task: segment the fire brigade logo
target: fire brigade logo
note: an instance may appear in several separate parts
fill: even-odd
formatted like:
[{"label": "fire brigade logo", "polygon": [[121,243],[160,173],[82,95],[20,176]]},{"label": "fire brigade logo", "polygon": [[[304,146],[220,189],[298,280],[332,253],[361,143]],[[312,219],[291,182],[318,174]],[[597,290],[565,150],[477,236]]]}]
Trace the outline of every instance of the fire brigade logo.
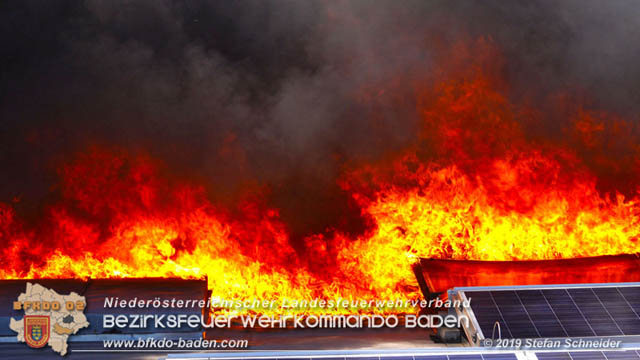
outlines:
[{"label": "fire brigade logo", "polygon": [[74,292],[64,295],[59,294],[55,290],[46,288],[38,284],[27,283],[25,292],[20,294],[17,300],[13,302],[13,312],[24,312],[23,319],[10,317],[9,328],[17,333],[17,341],[26,343],[30,348],[42,348],[47,345],[61,355],[67,354],[68,350],[67,340],[81,329],[90,326],[84,313],[86,305],[86,298]]},{"label": "fire brigade logo", "polygon": [[50,326],[50,316],[39,316],[27,315],[23,317],[25,333],[24,335],[25,341],[30,347],[35,348],[39,348],[45,346],[48,342],[50,334],[49,332]]}]

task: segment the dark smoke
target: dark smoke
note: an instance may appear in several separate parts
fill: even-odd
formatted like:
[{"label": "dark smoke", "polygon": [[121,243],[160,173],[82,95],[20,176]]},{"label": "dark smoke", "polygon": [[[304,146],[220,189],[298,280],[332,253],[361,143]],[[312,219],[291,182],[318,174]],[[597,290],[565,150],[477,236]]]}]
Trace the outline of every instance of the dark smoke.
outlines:
[{"label": "dark smoke", "polygon": [[[71,155],[94,143],[147,152],[167,162],[169,169],[185,176],[204,180],[214,201],[233,203],[235,195],[251,180],[270,186],[270,202],[281,210],[295,237],[337,226],[348,232],[360,231],[363,225],[348,198],[335,183],[343,164],[375,159],[413,140],[418,124],[412,81],[427,79],[436,47],[433,42],[449,43],[464,37],[492,39],[506,55],[505,77],[513,87],[513,97],[542,98],[551,91],[565,88],[589,93],[594,105],[633,118],[640,109],[640,18],[638,1],[282,1],[153,1],[6,1],[0,3],[0,115],[2,130],[0,137],[0,202],[19,198],[17,208],[28,215],[55,193],[56,168]],[[563,119],[551,116],[526,128],[530,135],[562,138]]]}]

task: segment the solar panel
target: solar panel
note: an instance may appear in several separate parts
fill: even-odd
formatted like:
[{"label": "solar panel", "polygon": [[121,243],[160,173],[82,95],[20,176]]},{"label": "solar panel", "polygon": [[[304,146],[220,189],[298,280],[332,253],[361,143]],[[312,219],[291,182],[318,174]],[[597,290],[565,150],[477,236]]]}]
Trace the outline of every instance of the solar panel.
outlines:
[{"label": "solar panel", "polygon": [[471,308],[481,332],[481,337],[489,338],[493,336],[495,324],[499,322],[502,338],[556,338],[602,336],[623,336],[640,335],[640,284],[631,284],[576,286],[560,287],[556,286],[538,287],[518,287],[485,289],[463,288],[464,296],[471,299]]},{"label": "solar panel", "polygon": [[[517,360],[515,354],[511,353],[492,353],[490,354],[471,354],[449,355],[426,355],[404,356],[389,356],[382,354],[379,356],[360,356],[336,357],[331,359],[350,360]],[[302,358],[276,357],[277,360],[299,360],[303,359],[308,360],[326,360],[326,357],[312,357]],[[251,357],[244,357],[243,360],[251,360]],[[261,356],[260,360],[265,360]]]},{"label": "solar panel", "polygon": [[226,360],[297,360],[301,359],[312,360],[516,360],[520,359],[535,360],[640,360],[640,352],[636,350],[596,351],[542,351],[538,352],[518,351],[501,351],[473,348],[460,347],[447,349],[433,348],[394,350],[389,349],[371,350],[292,350],[225,353],[169,354],[166,360],[189,360],[193,359]]},{"label": "solar panel", "polygon": [[[336,357],[331,359],[350,360],[517,360],[514,353],[500,353],[482,354],[478,353],[479,354],[442,355],[426,355],[404,356],[390,356],[382,354],[379,356],[360,356]],[[296,359],[281,357],[283,358],[275,358],[278,360],[298,360],[302,359],[311,360],[326,360],[326,357],[294,358]],[[243,360],[251,360],[251,357],[244,357]],[[265,360],[261,356],[260,360]]]},{"label": "solar panel", "polygon": [[[502,354],[496,353],[489,354],[475,354],[455,355],[433,356],[426,355],[413,357],[416,360],[479,360],[516,360],[515,354],[511,353],[506,353]],[[393,360],[393,358],[383,356],[380,360]]]},{"label": "solar panel", "polygon": [[449,360],[448,356],[447,355],[437,356],[421,355],[423,356],[414,356],[414,360]]},{"label": "solar panel", "polygon": [[593,351],[571,352],[540,352],[536,353],[538,360],[640,360],[640,354],[634,350],[629,350],[627,351]]},{"label": "solar panel", "polygon": [[205,358],[217,360],[297,360],[301,359],[312,360],[518,360],[514,352],[480,352],[476,351],[469,353],[464,349],[460,349],[454,353],[442,353],[441,349],[437,349],[403,350],[355,351],[351,350],[339,351],[340,355],[335,353],[328,355],[328,351],[309,351],[307,356],[300,356],[305,351],[275,351],[260,353],[245,353],[239,352],[231,355],[222,353],[212,354],[170,354],[166,359],[176,359]]}]

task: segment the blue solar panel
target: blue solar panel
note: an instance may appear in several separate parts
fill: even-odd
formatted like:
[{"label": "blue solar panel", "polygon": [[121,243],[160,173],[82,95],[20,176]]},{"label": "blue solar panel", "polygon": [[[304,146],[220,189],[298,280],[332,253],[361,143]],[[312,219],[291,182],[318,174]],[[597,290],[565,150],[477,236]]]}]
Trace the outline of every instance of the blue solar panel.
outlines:
[{"label": "blue solar panel", "polygon": [[[346,350],[344,354],[337,354],[333,351],[332,354],[319,354],[320,351],[312,351],[308,354],[303,351],[294,351],[297,353],[288,356],[286,351],[273,354],[264,353],[257,355],[254,353],[245,354],[237,353],[237,356],[232,357],[209,354],[188,354],[185,358],[192,356],[200,358],[204,355],[211,359],[228,360],[299,360],[303,359],[308,360],[517,360],[516,356],[513,352],[505,353],[474,353],[470,354],[466,353],[447,354],[437,353],[432,355],[426,351],[415,354],[406,350],[399,350],[399,352],[384,350],[377,352],[367,352],[359,353],[356,351]],[[177,354],[170,354],[167,360],[176,357],[183,358],[183,355]],[[398,353],[405,352],[405,354]]]},{"label": "blue solar panel", "polygon": [[[622,331],[615,322],[594,292],[593,289],[588,288],[586,289],[569,289],[568,292],[585,319],[590,325],[597,336],[604,336],[623,335]],[[636,321],[640,320],[636,315]]]},{"label": "blue solar panel", "polygon": [[414,356],[414,359],[417,360],[448,360],[448,359],[447,355],[442,355],[432,356],[424,355],[422,356]]},{"label": "blue solar panel", "polygon": [[605,356],[602,352],[595,352],[590,351],[586,352],[570,352],[569,354],[573,360],[607,360]]},{"label": "blue solar panel", "polygon": [[535,354],[539,360],[640,360],[640,355],[635,350],[629,350],[627,351],[607,351],[603,352],[597,351],[567,352],[539,352]]},{"label": "blue solar panel", "polygon": [[479,354],[475,354],[473,355],[450,355],[448,356],[449,360],[482,360],[482,356]]},{"label": "blue solar panel", "polygon": [[545,353],[535,353],[539,360],[572,360],[571,357],[568,352],[549,352]]},{"label": "blue solar panel", "polygon": [[[514,353],[492,353],[490,354],[470,354],[448,355],[427,355],[405,356],[389,356],[383,354],[379,356],[361,356],[339,357],[333,357],[329,358],[325,357],[303,357],[289,358],[281,357],[274,360],[517,360],[517,359]],[[245,357],[244,360],[251,360]]]},{"label": "blue solar panel", "polygon": [[541,337],[566,337],[567,335],[559,319],[555,316],[548,316],[554,313],[551,306],[541,291],[516,291],[516,294],[523,306],[526,312],[533,323],[536,330]]},{"label": "blue solar panel", "polygon": [[501,325],[502,338],[514,338],[508,326],[489,291],[474,291],[467,295],[472,298],[471,307],[485,337],[491,337],[492,331],[493,333],[494,324],[497,320]]},{"label": "blue solar panel", "polygon": [[640,360],[640,353],[639,355],[636,351],[630,350],[632,351],[607,351],[603,352],[603,353],[608,360]]},{"label": "blue solar panel", "polygon": [[626,288],[621,288],[619,289],[622,295],[629,301],[631,308],[633,308],[636,314],[640,314],[640,287],[624,287]]},{"label": "blue solar panel", "polygon": [[563,326],[564,331],[568,337],[596,336],[594,332],[589,324],[582,315],[576,304],[568,293],[566,289],[548,289],[540,291],[552,309],[555,316]]},{"label": "blue solar panel", "polygon": [[491,293],[491,295],[498,306],[497,307],[500,312],[512,335],[516,338],[526,338],[539,337],[541,336],[538,331],[533,325],[530,317],[523,305],[519,297],[515,291],[496,291]]},{"label": "blue solar panel", "polygon": [[[627,287],[599,287],[536,289],[499,289],[488,291],[465,290],[466,297],[471,299],[471,307],[485,338],[491,338],[494,333],[494,323],[499,322],[502,338],[534,338],[600,336],[640,335],[640,287],[635,286]],[[496,328],[494,337],[498,337]]]},{"label": "blue solar panel", "polygon": [[[415,360],[515,360],[517,359],[514,353],[492,353],[490,354],[470,354],[448,355],[417,355],[409,358]],[[408,357],[395,357],[381,356],[379,360],[397,360],[400,358],[406,358]]]},{"label": "blue solar panel", "polygon": [[491,354],[482,354],[483,359],[486,360],[516,360],[516,358],[515,354],[511,353],[495,353]]},{"label": "blue solar panel", "polygon": [[618,288],[600,288],[598,289],[593,289],[594,292],[601,301],[606,309],[621,331],[626,334],[640,334],[640,322],[635,311],[629,302],[623,295]]}]

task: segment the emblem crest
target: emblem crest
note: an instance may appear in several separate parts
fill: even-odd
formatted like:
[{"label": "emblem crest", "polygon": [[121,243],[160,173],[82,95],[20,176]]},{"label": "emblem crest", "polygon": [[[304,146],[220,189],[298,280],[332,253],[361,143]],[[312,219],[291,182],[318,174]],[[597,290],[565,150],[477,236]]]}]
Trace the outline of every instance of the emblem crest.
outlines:
[{"label": "emblem crest", "polygon": [[45,346],[48,342],[50,335],[50,316],[34,315],[25,315],[23,319],[24,323],[24,333],[25,341],[31,348],[39,348]]}]

